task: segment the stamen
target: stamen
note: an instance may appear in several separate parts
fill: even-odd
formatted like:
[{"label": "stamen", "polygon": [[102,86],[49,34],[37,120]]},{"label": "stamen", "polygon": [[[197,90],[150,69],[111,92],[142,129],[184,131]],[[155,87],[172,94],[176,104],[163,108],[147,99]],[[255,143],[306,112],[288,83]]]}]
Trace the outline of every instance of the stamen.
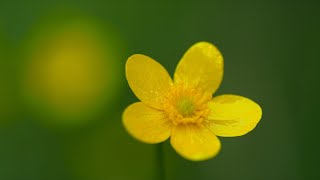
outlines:
[{"label": "stamen", "polygon": [[163,103],[164,105],[164,109],[166,113],[168,118],[172,120],[173,124],[177,125],[181,123],[185,124],[190,123],[201,123],[205,119],[206,119],[210,111],[207,104],[211,99],[211,95],[204,93],[199,89],[192,88],[181,85],[175,85],[172,89]]}]

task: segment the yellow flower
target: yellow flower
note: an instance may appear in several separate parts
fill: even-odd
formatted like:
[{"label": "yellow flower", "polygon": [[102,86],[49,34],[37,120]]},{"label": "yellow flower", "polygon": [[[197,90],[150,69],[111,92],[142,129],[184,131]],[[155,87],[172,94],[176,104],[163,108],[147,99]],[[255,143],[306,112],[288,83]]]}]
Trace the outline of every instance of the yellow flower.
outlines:
[{"label": "yellow flower", "polygon": [[127,107],[123,114],[123,122],[125,127],[130,134],[137,139],[143,142],[152,144],[162,142],[171,137],[170,141],[172,146],[178,154],[187,159],[196,161],[205,160],[213,157],[219,152],[221,145],[217,136],[226,137],[231,137],[244,135],[253,129],[261,119],[262,111],[259,105],[247,98],[235,95],[222,95],[212,98],[212,94],[217,90],[222,80],[223,74],[223,57],[217,48],[212,44],[205,42],[199,42],[192,46],[183,56],[176,69],[173,80],[165,69],[157,62],[148,56],[137,54],[130,56],[126,63],[126,77],[130,87],[141,102],[134,103]]}]

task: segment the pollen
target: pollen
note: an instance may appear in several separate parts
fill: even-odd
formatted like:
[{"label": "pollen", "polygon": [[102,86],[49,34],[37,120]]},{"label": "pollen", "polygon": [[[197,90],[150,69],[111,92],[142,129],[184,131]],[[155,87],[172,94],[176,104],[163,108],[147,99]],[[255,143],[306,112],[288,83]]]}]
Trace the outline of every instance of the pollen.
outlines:
[{"label": "pollen", "polygon": [[208,114],[210,111],[207,104],[212,98],[210,94],[205,93],[200,89],[190,87],[183,85],[174,85],[171,90],[167,97],[163,103],[164,105],[164,110],[167,117],[171,120],[174,125],[192,123],[200,123],[207,118]]}]

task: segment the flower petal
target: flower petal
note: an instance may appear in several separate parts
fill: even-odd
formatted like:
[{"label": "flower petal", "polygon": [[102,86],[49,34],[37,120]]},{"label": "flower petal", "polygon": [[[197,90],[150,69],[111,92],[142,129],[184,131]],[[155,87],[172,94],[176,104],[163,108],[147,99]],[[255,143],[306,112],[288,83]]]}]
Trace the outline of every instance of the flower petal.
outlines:
[{"label": "flower petal", "polygon": [[178,154],[179,154],[185,158],[190,160],[197,161],[205,160],[213,157],[219,152],[221,145],[219,139],[208,129],[202,125],[192,124],[187,124],[185,125],[179,125],[175,127],[172,132],[171,140],[171,144]]},{"label": "flower petal", "polygon": [[151,58],[147,56],[139,54],[135,54],[128,58],[126,65],[126,77],[130,87],[136,96],[144,103],[148,105],[157,109],[162,109],[162,103],[163,99],[168,93],[172,85],[172,80],[170,76],[163,66]]},{"label": "flower petal", "polygon": [[243,135],[249,132],[255,128],[257,124],[260,120],[262,116],[262,110],[258,104],[247,98],[235,95],[222,95],[214,98],[209,103],[209,107],[211,111],[205,124],[212,132],[218,136],[230,137]]},{"label": "flower petal", "polygon": [[148,143],[159,143],[164,141],[170,137],[171,133],[171,120],[167,119],[161,110],[154,109],[148,106],[141,102],[137,102],[132,104],[126,108],[123,114],[123,122],[125,127],[130,134],[137,139],[143,142]]},{"label": "flower petal", "polygon": [[223,58],[221,54],[217,48],[212,44],[205,42],[200,42],[193,45],[184,55],[178,65],[175,72],[174,77],[174,82],[179,84],[181,83],[185,84],[189,86],[200,88],[207,92],[211,94],[215,92],[218,88],[222,80],[223,74]]}]

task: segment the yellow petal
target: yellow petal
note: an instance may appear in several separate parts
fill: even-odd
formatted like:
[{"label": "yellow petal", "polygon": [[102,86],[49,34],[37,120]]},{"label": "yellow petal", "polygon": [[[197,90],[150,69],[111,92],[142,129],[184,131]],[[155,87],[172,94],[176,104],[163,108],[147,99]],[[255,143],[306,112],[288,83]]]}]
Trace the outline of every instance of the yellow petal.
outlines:
[{"label": "yellow petal", "polygon": [[170,137],[171,133],[171,121],[167,119],[162,111],[152,108],[148,106],[141,102],[137,102],[127,107],[123,114],[123,122],[125,127],[130,134],[137,139],[143,142],[148,143],[159,143],[164,141]]},{"label": "yellow petal", "polygon": [[137,97],[144,103],[150,106],[158,109],[162,109],[162,103],[163,99],[168,93],[172,85],[172,80],[170,76],[163,66],[151,58],[147,56],[139,54],[135,54],[128,58],[126,65],[126,77],[130,87]]},{"label": "yellow petal", "polygon": [[213,157],[219,152],[221,145],[219,139],[208,129],[202,125],[192,124],[188,124],[184,125],[179,125],[175,127],[172,132],[171,140],[171,144],[178,154],[187,159],[195,161],[199,161],[208,159]]},{"label": "yellow petal", "polygon": [[218,88],[222,80],[223,74],[223,58],[221,54],[217,48],[212,44],[205,42],[200,42],[193,45],[184,55],[178,65],[175,72],[174,77],[174,83],[181,83],[189,86],[196,87],[200,88],[207,92],[211,94],[215,92]]},{"label": "yellow petal", "polygon": [[243,135],[249,132],[255,128],[257,124],[260,120],[262,116],[262,110],[258,104],[247,98],[235,95],[222,95],[214,98],[209,103],[209,107],[211,111],[208,117],[208,120],[205,121],[205,125],[215,134],[218,136],[230,137]]}]

